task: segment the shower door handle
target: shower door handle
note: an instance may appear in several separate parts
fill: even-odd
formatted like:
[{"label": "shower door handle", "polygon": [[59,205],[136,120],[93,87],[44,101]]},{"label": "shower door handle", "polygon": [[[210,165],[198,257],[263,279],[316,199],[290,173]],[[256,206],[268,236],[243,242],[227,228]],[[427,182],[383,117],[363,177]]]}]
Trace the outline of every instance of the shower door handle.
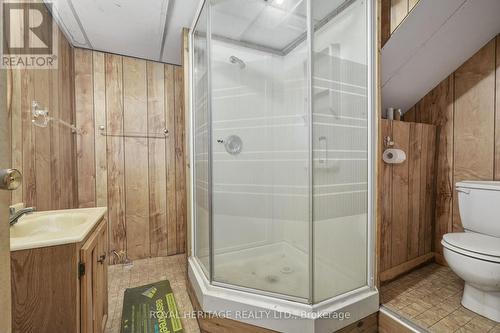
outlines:
[{"label": "shower door handle", "polygon": [[[328,149],[327,140],[326,136],[321,136],[322,137],[319,137],[320,148],[322,148],[323,152],[323,156],[321,157],[320,155],[319,160],[319,164],[326,165],[328,160]],[[323,144],[323,148],[322,146]]]}]

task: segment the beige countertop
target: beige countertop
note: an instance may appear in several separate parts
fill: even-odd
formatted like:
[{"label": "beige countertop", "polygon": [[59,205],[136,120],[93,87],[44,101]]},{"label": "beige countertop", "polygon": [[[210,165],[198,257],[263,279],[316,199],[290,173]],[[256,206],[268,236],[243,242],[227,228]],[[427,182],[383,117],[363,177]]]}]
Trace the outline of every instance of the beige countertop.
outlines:
[{"label": "beige countertop", "polygon": [[95,208],[70,209],[66,210],[43,211],[35,212],[21,217],[17,223],[10,227],[10,250],[13,251],[51,246],[74,243],[78,243],[84,239],[92,229],[101,219],[107,211],[107,207],[99,207]]}]

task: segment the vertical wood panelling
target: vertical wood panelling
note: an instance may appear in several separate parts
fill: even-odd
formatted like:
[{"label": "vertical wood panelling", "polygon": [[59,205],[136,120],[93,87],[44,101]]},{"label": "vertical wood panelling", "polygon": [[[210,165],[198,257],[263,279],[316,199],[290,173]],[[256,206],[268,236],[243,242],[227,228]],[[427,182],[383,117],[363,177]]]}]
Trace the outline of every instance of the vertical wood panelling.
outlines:
[{"label": "vertical wood panelling", "polygon": [[[77,189],[76,138],[77,134],[73,133],[68,128],[60,127],[59,132],[59,179],[60,194],[58,208],[72,208],[77,206]],[[59,115],[62,120],[75,125],[74,100],[74,69],[73,64],[74,56],[72,47],[60,32],[59,61],[59,65],[58,69],[59,79],[58,85]]]},{"label": "vertical wood panelling", "polygon": [[435,115],[435,120],[434,124],[438,127],[438,134],[436,148],[438,152],[437,156],[436,175],[436,197],[435,220],[435,245],[434,247],[437,253],[442,253],[441,239],[444,234],[448,232],[452,228],[453,196],[454,191],[453,176],[452,172],[453,168],[453,139],[454,105],[453,101],[454,97],[454,75],[449,76],[430,93],[435,96],[432,111]]},{"label": "vertical wood panelling", "polygon": [[[149,257],[150,253],[149,228],[149,187],[148,164],[148,138],[140,137],[124,137],[125,151],[125,204],[126,234],[134,237],[127,237],[127,254],[130,259],[135,259]],[[123,110],[123,133],[135,133],[144,134],[148,132],[147,93],[146,61],[135,58],[123,57],[123,93],[124,97]]]},{"label": "vertical wood panelling", "polygon": [[425,207],[420,230],[423,231],[423,237],[420,237],[419,248],[419,255],[423,255],[432,251],[433,227],[434,223],[435,201],[435,164],[436,156],[435,152],[436,142],[436,131],[435,127],[425,126],[423,130],[423,141],[422,145],[426,148],[421,149],[426,156],[425,171],[423,167],[420,173],[425,172],[425,183],[421,184],[426,187],[421,189],[422,193],[425,189]]},{"label": "vertical wood panelling", "polygon": [[391,4],[390,27],[391,34],[395,30],[404,19],[408,13],[408,0],[391,0]]},{"label": "vertical wood panelling", "polygon": [[21,107],[23,111],[22,114],[22,126],[23,140],[22,144],[23,148],[22,152],[23,168],[23,202],[28,206],[36,206],[36,181],[35,158],[35,142],[33,126],[31,122],[31,104],[35,97],[34,92],[34,71],[30,70],[22,70],[22,96]]},{"label": "vertical wood panelling", "polygon": [[380,39],[381,47],[383,47],[390,37],[391,33],[391,0],[379,0],[381,1],[380,10],[380,35],[381,33]]},{"label": "vertical wood panelling", "polygon": [[[426,210],[426,214],[435,220],[434,229],[425,231],[434,235],[434,245],[430,244],[428,239],[424,238],[427,242],[419,245],[419,253],[425,253],[425,248],[433,248],[437,253],[442,254],[442,247],[440,243],[443,235],[452,229],[453,193],[454,189],[453,182],[453,137],[454,87],[454,75],[450,75],[447,79],[444,80],[430,92],[410,110],[404,116],[405,121],[414,121],[434,124],[438,129],[435,145],[435,149],[438,151],[435,162],[436,184],[425,184],[425,187],[431,186],[434,196],[434,200],[428,200],[430,205]],[[431,205],[435,205],[433,209]]]},{"label": "vertical wood panelling", "polygon": [[[42,108],[47,110],[50,117],[63,120],[69,123],[74,122],[73,96],[72,91],[73,73],[72,66],[73,50],[61,32],[56,28],[53,47],[58,49],[57,68],[49,70],[19,69],[11,70],[12,102],[12,110],[10,114],[12,166],[20,170],[23,175],[23,183],[20,188],[12,192],[11,203],[23,202],[28,206],[35,206],[39,210],[71,208],[76,206],[76,172],[75,145],[76,135],[66,128],[55,121],[50,122],[46,128],[37,127],[32,124],[32,102],[37,101]],[[17,25],[21,29],[22,23]]]},{"label": "vertical wood panelling", "polygon": [[422,228],[421,224],[425,221],[421,217],[422,212],[420,208],[421,206],[421,176],[425,177],[425,173],[422,176],[421,168],[421,162],[423,153],[426,153],[422,146],[422,134],[423,128],[422,124],[412,123],[410,125],[409,144],[409,156],[413,157],[408,160],[409,167],[408,206],[408,258],[413,259],[419,255],[419,240],[423,239]]},{"label": "vertical wood panelling", "polygon": [[[408,159],[401,164],[393,165],[392,204],[391,246],[391,259],[392,265],[397,265],[407,260],[408,254],[407,250],[408,246],[407,242],[408,226],[408,190],[409,178]],[[409,152],[409,127],[405,123],[396,121],[392,123],[393,139],[395,143],[394,148]]]},{"label": "vertical wood panelling", "polygon": [[[85,127],[85,121],[93,121],[88,130],[89,138],[78,140],[78,148],[80,163],[89,165],[89,175],[94,178],[95,185],[84,187],[78,191],[90,189],[89,205],[108,206],[109,251],[125,252],[130,259],[177,254],[185,251],[186,215],[184,104],[184,84],[182,67],[87,50],[76,50],[84,55],[75,58],[75,69],[91,73],[91,79],[85,82],[93,97],[90,108],[78,106],[79,110],[84,110],[87,114],[78,117],[78,127]],[[78,95],[87,93],[80,87],[78,74],[75,79],[75,100],[86,99]],[[149,137],[123,137],[122,134],[150,134]],[[162,133],[164,129],[168,129],[167,137],[153,138]],[[86,56],[91,59],[90,69],[85,66]],[[108,136],[103,136],[100,128],[103,124]],[[79,173],[79,178],[90,176]],[[78,179],[83,184],[87,179]]]},{"label": "vertical wood panelling", "polygon": [[100,128],[102,126],[106,126],[106,93],[105,70],[104,54],[99,52],[92,52],[93,60],[93,85],[94,107],[94,134],[95,156],[95,202],[96,206],[107,206],[107,156],[106,149],[107,137],[102,135]]},{"label": "vertical wood panelling", "polygon": [[442,237],[445,233],[462,231],[457,198],[454,188],[456,182],[463,180],[484,180],[499,179],[500,142],[499,89],[499,56],[498,45],[499,37],[497,36],[418,102],[414,108],[405,115],[404,120],[414,119],[419,122],[431,123],[439,127],[435,145],[437,147],[436,168],[435,200],[430,200],[429,205],[433,205],[435,222],[433,230],[426,232],[434,235],[434,245],[426,243],[424,248],[433,248],[442,263]]},{"label": "vertical wood panelling", "polygon": [[[22,153],[23,149],[22,142],[23,142],[22,129],[23,127],[21,97],[21,70],[11,70],[9,72],[11,79],[11,113],[10,111],[11,119],[11,156],[12,154],[11,164],[12,168],[19,169],[23,174],[23,157]],[[16,191],[12,191],[11,203],[18,203],[23,201],[23,186],[20,186]]]},{"label": "vertical wood panelling", "polygon": [[[165,199],[167,190],[166,177],[166,140],[160,139],[149,139],[149,215],[150,247],[151,255],[156,256],[167,255],[167,203]],[[148,131],[151,133],[162,133],[166,127],[165,98],[165,87],[164,64],[147,61],[148,112]]]},{"label": "vertical wood panelling", "polygon": [[415,117],[416,113],[415,107],[413,107],[405,113],[403,117],[404,121],[409,122],[414,122],[416,121]]},{"label": "vertical wood panelling", "polygon": [[[391,241],[392,201],[392,167],[381,160],[379,169],[381,173],[380,177],[380,182],[383,187],[383,191],[380,191],[381,222],[380,253],[381,258],[380,263],[380,271],[384,271],[391,267]],[[384,119],[381,122],[382,141],[387,137],[392,137],[392,122]],[[384,143],[381,142],[381,153],[385,150]]]},{"label": "vertical wood panelling", "polygon": [[167,128],[169,132],[169,139],[166,143],[166,153],[167,159],[166,163],[167,177],[167,250],[168,255],[177,253],[177,228],[176,193],[176,176],[175,172],[176,168],[175,147],[176,130],[175,125],[175,93],[174,70],[174,66],[170,65],[165,65],[165,97],[166,119]]},{"label": "vertical wood panelling", "polygon": [[[50,160],[51,162],[51,127],[42,128],[40,127],[35,127],[35,168],[37,176],[36,175],[35,181],[37,190],[35,198],[37,209],[42,210],[49,210],[52,206],[52,178]],[[35,100],[44,106],[50,109],[50,92],[49,81],[50,75],[49,71],[43,70],[35,70],[34,80],[35,90]]]},{"label": "vertical wood panelling", "polygon": [[[421,147],[421,154],[420,158],[421,162],[421,168],[418,177],[420,184],[420,195],[419,199],[420,217],[419,233],[410,237],[417,239],[417,244],[416,253],[419,255],[425,254],[425,248],[427,232],[428,228],[425,227],[431,224],[432,220],[428,215],[427,207],[428,199],[427,197],[428,193],[427,189],[429,168],[427,167],[435,157],[430,155],[430,153],[435,153],[434,147],[428,147],[428,138],[431,134],[431,130],[428,126],[421,124],[422,128],[422,134],[420,143]],[[435,129],[432,129],[432,132],[435,133]]]},{"label": "vertical wood panelling", "polygon": [[[59,204],[61,197],[61,176],[61,160],[60,149],[61,141],[60,133],[68,130],[59,126],[51,126],[49,131],[50,139],[50,155],[49,165],[51,176],[51,186],[50,190],[51,194],[51,204],[48,206],[52,207],[53,202]],[[62,116],[60,108],[59,93],[59,71],[49,71],[49,109],[51,112],[52,116],[58,119],[62,119]],[[56,30],[55,33],[58,39],[59,35]]]},{"label": "vertical wood panelling", "polygon": [[[189,160],[190,156],[190,148],[189,135],[191,120],[189,106],[190,95],[189,92],[189,80],[184,79],[184,112],[185,117],[184,122],[184,136],[185,140],[184,144],[185,168],[185,176],[186,198],[191,198],[191,185],[190,164]],[[189,28],[183,28],[183,50],[182,65],[184,78],[189,78],[189,72],[190,68],[189,63]],[[190,235],[192,226],[191,215],[191,209],[188,203],[190,199],[187,199],[186,206],[186,235]],[[186,252],[189,257],[191,254],[191,237],[186,236]]]},{"label": "vertical wood panelling", "polygon": [[[380,257],[380,263],[381,279],[398,275],[429,259],[432,252],[431,246],[433,238],[431,231],[433,223],[432,201],[434,186],[429,186],[435,182],[435,147],[436,127],[431,125],[397,121],[390,121],[383,119],[381,123],[382,138],[391,137],[394,142],[394,147],[401,149],[406,152],[407,158],[405,162],[400,164],[387,164],[382,161],[379,162],[380,177],[383,193],[379,193],[381,214]],[[385,149],[382,142],[381,150]]]},{"label": "vertical wood panelling", "polygon": [[387,42],[391,35],[402,22],[419,1],[420,0],[381,0],[381,45],[383,46]]},{"label": "vertical wood panelling", "polygon": [[[108,216],[109,226],[111,231],[109,235],[110,241],[110,251],[114,250],[118,252],[126,250],[125,198],[124,159],[124,141],[123,137],[117,136],[109,136],[107,139],[108,173]],[[106,53],[105,58],[106,88],[106,131],[119,134],[123,133],[123,92],[122,69],[122,57]]]},{"label": "vertical wood panelling", "polygon": [[[492,40],[455,72],[455,101],[454,124],[454,183],[464,180],[493,180],[494,166],[495,82],[495,61],[496,57],[495,50],[496,40]],[[454,205],[453,226],[453,231],[459,231],[463,229],[458,210],[458,205]],[[454,193],[454,202],[457,202],[456,193]]]},{"label": "vertical wood panelling", "polygon": [[[0,332],[10,333],[12,328],[11,321],[11,275],[10,264],[11,260],[10,255],[10,226],[7,222],[8,216],[8,209],[12,194],[8,191],[0,191],[0,211],[2,222],[0,226],[0,298],[1,302],[0,309]],[[3,110],[0,113],[0,168],[7,168],[11,166],[13,153],[11,150],[12,145],[10,137],[13,133],[9,125],[9,121],[15,111],[16,107],[13,100],[15,98],[14,89],[14,84],[18,83],[14,79],[12,70],[0,70],[0,108]]]},{"label": "vertical wood panelling", "polygon": [[185,167],[185,163],[184,144],[185,140],[184,121],[184,90],[183,71],[182,67],[175,67],[174,72],[175,94],[175,109],[174,113],[175,127],[175,143],[176,183],[176,216],[177,253],[184,253],[186,244],[186,200]]},{"label": "vertical wood panelling", "polygon": [[94,158],[95,154],[94,147],[94,123],[93,100],[93,67],[92,52],[87,50],[80,49],[76,49],[74,53],[76,63],[80,64],[75,69],[75,113],[76,123],[81,133],[77,137],[78,198],[79,207],[93,207],[95,202],[95,163]]}]

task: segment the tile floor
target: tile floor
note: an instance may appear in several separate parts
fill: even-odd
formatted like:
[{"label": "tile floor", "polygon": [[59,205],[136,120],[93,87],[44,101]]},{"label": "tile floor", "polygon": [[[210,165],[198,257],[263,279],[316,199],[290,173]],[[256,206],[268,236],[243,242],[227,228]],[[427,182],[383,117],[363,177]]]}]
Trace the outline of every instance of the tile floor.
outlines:
[{"label": "tile floor", "polygon": [[445,333],[449,332],[500,333],[500,324],[479,315],[463,307],[460,302],[463,288],[463,281],[454,274],[449,268],[435,264],[430,264],[407,274],[381,287],[382,302],[385,306],[430,332]]},{"label": "tile floor", "polygon": [[151,283],[165,279],[169,280],[175,297],[181,318],[185,333],[200,333],[196,319],[192,319],[192,315],[193,308],[187,293],[186,280],[186,259],[185,255],[175,255],[175,256],[152,258],[133,261],[133,265],[110,265],[108,271],[108,291],[109,295],[108,316],[105,333],[116,333],[120,332],[120,328],[123,300],[123,294],[125,289]]}]

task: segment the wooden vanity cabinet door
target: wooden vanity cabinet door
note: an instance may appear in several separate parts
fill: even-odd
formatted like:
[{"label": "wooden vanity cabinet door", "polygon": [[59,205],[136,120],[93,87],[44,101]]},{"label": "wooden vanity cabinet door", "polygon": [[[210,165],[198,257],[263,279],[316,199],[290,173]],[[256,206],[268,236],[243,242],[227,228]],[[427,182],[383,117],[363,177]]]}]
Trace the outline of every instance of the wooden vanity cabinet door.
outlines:
[{"label": "wooden vanity cabinet door", "polygon": [[80,251],[80,256],[81,262],[84,266],[85,272],[80,278],[81,329],[81,333],[103,333],[105,321],[104,314],[106,312],[104,309],[105,304],[102,298],[107,297],[107,292],[105,292],[104,287],[107,289],[106,276],[104,276],[107,270],[106,264],[105,247],[106,243],[102,241],[106,235],[106,224],[103,220],[98,227],[88,239],[82,247]]},{"label": "wooden vanity cabinet door", "polygon": [[107,275],[108,267],[108,260],[107,256],[108,242],[108,230],[106,221],[104,220],[99,236],[98,245],[100,257],[99,258],[99,276],[97,280],[99,285],[98,286],[98,294],[99,300],[98,311],[98,315],[100,319],[101,332],[104,332],[105,326],[108,316],[108,273]]}]

